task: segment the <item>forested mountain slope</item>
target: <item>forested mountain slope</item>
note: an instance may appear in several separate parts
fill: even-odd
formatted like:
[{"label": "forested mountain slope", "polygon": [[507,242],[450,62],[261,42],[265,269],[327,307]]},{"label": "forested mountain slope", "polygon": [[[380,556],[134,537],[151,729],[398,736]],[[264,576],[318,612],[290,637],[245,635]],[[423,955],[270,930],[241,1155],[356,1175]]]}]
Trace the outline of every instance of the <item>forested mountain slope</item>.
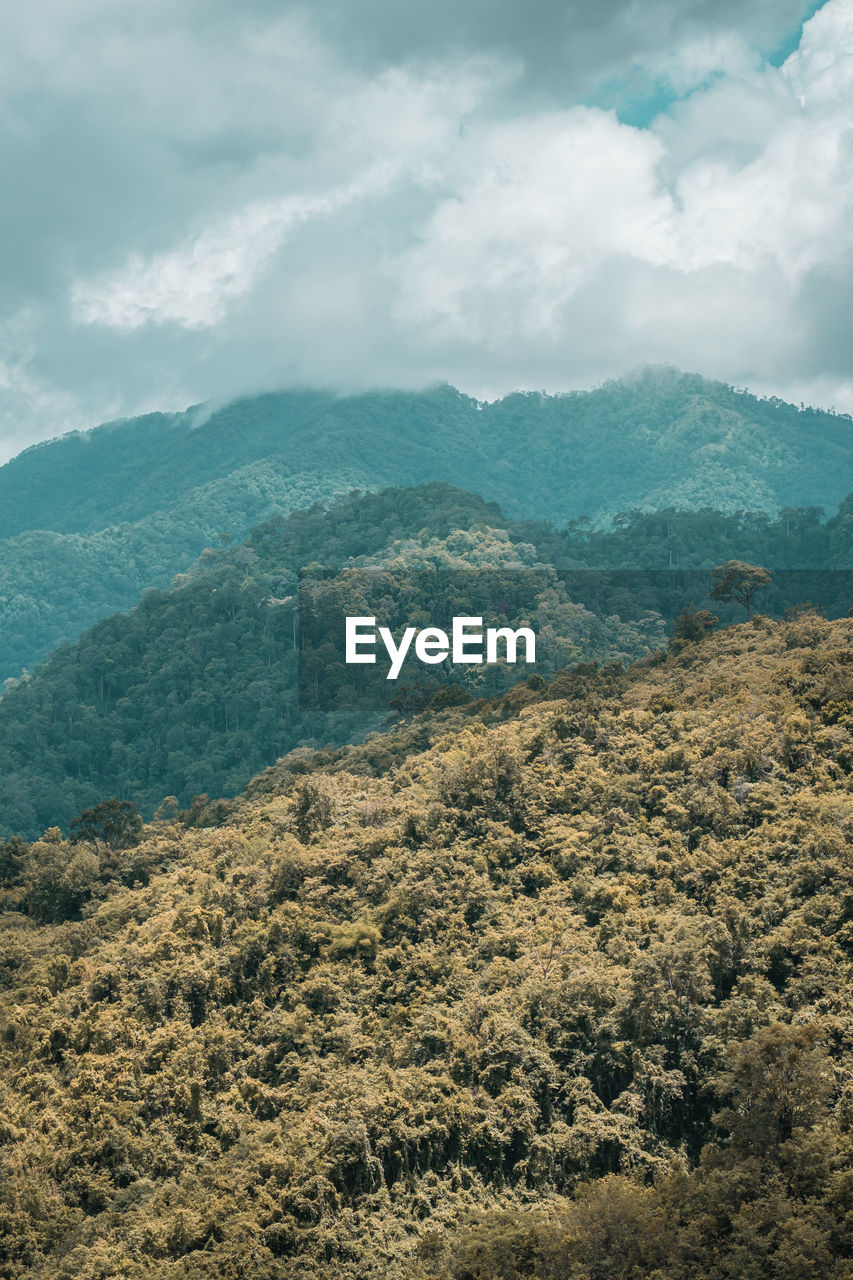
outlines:
[{"label": "forested mountain slope", "polygon": [[184,414],[153,414],[36,446],[0,468],[0,612],[0,677],[16,675],[64,639],[73,639],[98,618],[134,604],[142,587],[167,585],[220,532],[240,540],[258,521],[343,490],[448,480],[498,500],[510,516],[547,518],[560,523],[585,514],[596,522],[635,507],[743,509],[773,513],[786,506],[835,508],[853,484],[853,428],[848,418],[753,397],[716,382],[670,370],[654,370],[586,392],[561,395],[517,394],[484,406],[446,386],[422,393],[378,393],[338,398],[324,392],[289,392],[243,400],[212,412],[196,408]]},{"label": "forested mountain slope", "polygon": [[0,680],[16,677],[64,640],[75,637],[98,619],[136,604],[144,587],[167,587],[177,572],[186,569],[205,547],[227,544],[276,512],[287,512],[309,505],[315,500],[363,486],[366,478],[358,472],[289,473],[283,464],[268,462],[251,464],[183,495],[171,507],[131,522],[118,523],[94,532],[60,533],[48,530],[23,532],[2,542],[0,565]]},{"label": "forested mountain slope", "polygon": [[[834,616],[845,616],[853,605],[853,571],[828,572],[828,565],[853,566],[851,502],[823,524],[813,511],[788,510],[776,519],[752,513],[728,516],[715,511],[638,513],[605,535],[579,524],[560,531],[543,522],[509,520],[494,504],[444,484],[342,497],[261,525],[246,543],[210,551],[167,592],[149,591],[133,611],[107,618],[52,656],[0,700],[0,835],[36,836],[50,825],[66,826],[80,810],[110,795],[131,800],[149,817],[167,795],[187,808],[195,795],[232,796],[259,770],[299,744],[345,743],[392,717],[423,707],[449,682],[460,682],[471,698],[491,698],[532,673],[522,666],[467,671],[405,667],[398,686],[364,685],[365,670],[344,665],[344,615],[374,613],[397,634],[413,622],[445,626],[453,615],[483,616],[487,625],[532,625],[538,637],[536,674],[547,677],[580,661],[628,663],[661,646],[685,606],[711,609],[725,623],[742,617],[741,607],[708,599],[712,566],[733,557],[773,567],[773,582],[756,600],[762,611],[778,615],[807,601]],[[314,615],[332,620],[324,630],[299,629],[300,571],[313,564],[329,573],[314,590]]]},{"label": "forested mountain slope", "polygon": [[146,827],[138,843],[64,842],[56,829],[28,848],[15,841],[0,850],[5,891],[2,941],[0,1249],[5,1276],[38,1280],[204,1280],[495,1280],[737,1280],[749,1276],[841,1280],[851,1273],[853,1034],[850,921],[853,898],[853,623],[806,615],[781,623],[759,617],[620,675],[582,670],[538,691],[522,686],[489,707],[449,709],[337,753],[297,753],[260,776],[221,824],[204,829],[169,820]]},{"label": "forested mountain slope", "polygon": [[[536,548],[508,526],[498,507],[448,485],[433,485],[338,500],[261,527],[247,544],[212,552],[169,592],[149,591],[135,610],[99,622],[75,644],[62,647],[0,700],[0,834],[36,835],[54,823],[66,826],[81,809],[109,795],[132,800],[149,816],[167,795],[187,807],[195,794],[230,795],[241,789],[253,774],[298,744],[345,741],[381,724],[397,691],[380,673],[378,690],[361,687],[343,662],[344,616],[364,614],[369,598],[382,622],[398,632],[426,607],[440,624],[446,612],[486,611],[494,625],[532,623],[540,637],[536,672],[546,675],[580,660],[630,662],[663,642],[664,620],[644,609],[627,624],[573,603],[551,569],[536,570]],[[316,586],[317,606],[335,620],[330,631],[315,636],[313,667],[325,687],[323,700],[300,688],[300,663],[311,662],[299,624],[299,571],[312,562],[344,568]],[[462,674],[472,696],[492,696],[532,671],[502,666],[480,676]],[[399,683],[426,704],[441,684],[412,692],[408,670]]]}]

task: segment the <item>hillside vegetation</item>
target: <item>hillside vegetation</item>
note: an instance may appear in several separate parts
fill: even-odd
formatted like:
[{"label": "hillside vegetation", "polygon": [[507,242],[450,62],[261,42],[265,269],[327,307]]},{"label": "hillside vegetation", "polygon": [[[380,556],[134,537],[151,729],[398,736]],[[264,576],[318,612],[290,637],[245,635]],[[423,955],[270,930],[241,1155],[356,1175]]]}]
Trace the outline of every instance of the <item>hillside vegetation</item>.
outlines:
[{"label": "hillside vegetation", "polygon": [[[412,688],[408,675],[390,687],[382,671],[370,685],[354,679],[366,670],[344,666],[344,616],[372,610],[396,631],[427,613],[439,624],[455,612],[487,614],[491,624],[532,622],[540,638],[536,671],[544,676],[580,659],[629,662],[661,644],[664,621],[646,610],[633,622],[601,617],[571,600],[551,568],[534,569],[537,549],[507,524],[498,507],[444,484],[350,498],[260,528],[248,544],[211,553],[170,591],[147,593],[132,613],[105,619],[72,646],[64,646],[0,701],[0,834],[38,835],[49,825],[67,825],[81,809],[110,794],[135,802],[149,817],[167,795],[184,808],[199,794],[234,795],[256,772],[296,745],[346,741],[429,702],[449,677],[442,671],[425,687]],[[299,570],[317,561],[346,566],[314,589],[314,613],[330,620],[311,637],[299,623]],[[497,694],[528,670],[503,665],[484,674],[461,674],[471,697]],[[322,685],[322,699],[307,685],[315,675]]]},{"label": "hillside vegetation", "polygon": [[77,638],[81,632],[108,614],[135,606],[145,588],[167,587],[177,573],[192,565],[204,548],[226,546],[275,513],[292,511],[363,485],[370,479],[356,471],[290,472],[280,463],[256,463],[189,491],[171,506],[131,522],[115,522],[94,532],[59,533],[47,528],[23,532],[3,541],[0,565],[0,680],[12,679],[29,669],[61,642]]},{"label": "hillside vegetation", "polygon": [[15,677],[64,640],[73,640],[101,617],[134,606],[143,588],[163,588],[221,533],[239,541],[259,522],[342,491],[445,480],[499,500],[508,515],[564,522],[585,515],[597,523],[634,508],[670,507],[775,512],[793,504],[834,509],[853,485],[850,419],[737,392],[728,386],[672,370],[653,370],[591,391],[562,395],[516,394],[484,406],[447,386],[421,393],[381,393],[337,398],[325,392],[289,392],[243,400],[214,411],[195,408],[184,414],[158,414],[111,424],[34,447],[0,468],[0,678]]},{"label": "hillside vegetation", "polygon": [[[523,665],[464,670],[408,665],[396,685],[389,687],[382,670],[344,665],[344,616],[373,614],[398,635],[407,624],[447,626],[453,615],[483,616],[487,625],[531,625],[538,635],[536,674],[546,677],[578,661],[627,664],[661,646],[685,607],[708,608],[725,623],[742,617],[740,606],[709,600],[710,567],[734,557],[774,567],[773,582],[758,600],[762,610],[778,615],[807,601],[834,616],[845,616],[853,604],[853,572],[826,566],[853,565],[853,502],[822,523],[813,510],[787,509],[776,519],[755,513],[681,512],[635,513],[606,534],[578,522],[561,531],[543,522],[510,520],[493,504],[445,484],[339,498],[261,525],[246,543],[209,551],[167,592],[150,591],[132,612],[104,619],[73,645],[63,646],[0,701],[0,835],[35,836],[51,825],[67,826],[80,810],[109,795],[133,801],[149,818],[167,796],[186,809],[196,795],[233,796],[261,769],[295,746],[342,743],[427,705],[449,682],[473,698],[493,697],[531,673]],[[313,567],[320,575],[299,626],[300,573]]]},{"label": "hillside vegetation", "polygon": [[29,847],[15,840],[0,849],[4,885],[0,1025],[2,1275],[40,1280],[321,1280],[744,1280],[843,1280],[853,1269],[853,988],[851,982],[853,887],[853,624],[807,613],[780,623],[761,616],[620,672],[583,667],[540,689],[521,684],[501,699],[425,714],[391,732],[334,752],[295,752],[259,776],[229,811],[160,820],[129,839],[63,841],[57,828]]}]

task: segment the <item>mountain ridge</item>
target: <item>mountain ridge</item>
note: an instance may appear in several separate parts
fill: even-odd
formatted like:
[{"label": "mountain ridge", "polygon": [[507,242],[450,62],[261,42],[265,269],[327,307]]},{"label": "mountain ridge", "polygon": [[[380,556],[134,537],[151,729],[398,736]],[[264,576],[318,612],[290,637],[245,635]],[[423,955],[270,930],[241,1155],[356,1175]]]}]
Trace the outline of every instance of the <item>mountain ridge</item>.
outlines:
[{"label": "mountain ridge", "polygon": [[[398,636],[407,625],[447,625],[452,614],[483,616],[487,626],[532,625],[537,635],[537,679],[576,663],[627,663],[663,645],[682,611],[708,609],[727,623],[738,617],[739,605],[709,599],[712,566],[738,557],[771,568],[775,578],[760,598],[761,609],[778,616],[809,601],[837,618],[853,607],[853,498],[823,524],[814,509],[788,510],[778,518],[670,511],[627,517],[609,532],[592,531],[580,521],[561,531],[545,522],[508,520],[498,505],[449,485],[433,484],[336,497],[260,525],[246,542],[211,548],[166,591],[151,590],[133,610],[103,618],[72,644],[60,646],[25,680],[10,683],[0,703],[0,833],[34,835],[52,825],[66,826],[81,809],[111,795],[135,802],[148,816],[169,794],[188,807],[196,794],[234,795],[258,769],[296,746],[357,739],[393,712],[400,717],[429,704],[441,691],[416,669],[404,672],[399,695],[380,676],[379,689],[359,678],[366,670],[345,665],[343,617],[374,614]],[[491,699],[530,672],[501,665],[453,674],[468,698]],[[312,581],[314,598],[302,610],[300,583]]]},{"label": "mountain ridge", "polygon": [[[671,456],[692,448],[709,457],[743,450],[744,408],[757,416],[756,424],[801,425],[819,423],[847,448],[853,439],[850,416],[757,396],[718,381],[665,366],[641,370],[591,389],[560,392],[514,392],[484,403],[444,383],[420,392],[378,391],[346,396],[320,391],[286,391],[239,399],[209,412],[197,404],[181,412],[117,420],[34,444],[0,467],[0,538],[34,528],[80,532],[103,527],[104,512],[131,521],[200,482],[226,475],[246,462],[278,457],[302,429],[321,430],[310,443],[321,463],[334,460],[336,444],[356,438],[369,459],[381,463],[390,435],[381,415],[413,413],[438,433],[448,425],[464,425],[472,438],[455,442],[460,454],[473,447],[476,455],[485,451],[494,425],[516,424],[522,408],[541,431],[536,412],[547,415],[545,440],[557,445],[563,433],[590,425],[582,411],[599,408],[615,417],[617,434],[627,429],[641,450],[663,446]],[[754,464],[782,474],[796,462],[791,441],[776,436],[773,459],[753,457]],[[546,518],[601,515],[601,511],[588,509],[586,493],[579,499],[570,496],[565,511],[524,509],[524,513]],[[131,446],[142,441],[158,450],[145,476],[135,475],[138,460]],[[471,464],[462,457],[453,477],[438,475],[424,478],[463,483]],[[86,478],[88,453],[100,451],[98,473]],[[190,459],[198,471],[190,484],[181,478],[181,467]],[[709,486],[704,499],[719,509],[730,509]],[[400,451],[407,445],[395,418],[392,432]],[[57,497],[56,487],[69,485],[69,474],[80,488]],[[744,507],[760,509],[743,494],[732,499]],[[829,487],[827,506],[846,494]],[[798,493],[800,505],[814,504],[812,493]],[[812,483],[813,466],[804,466],[804,485]],[[768,511],[786,505],[778,491]],[[590,449],[592,436],[570,440]],[[754,429],[745,439],[749,449],[757,442]],[[108,502],[97,505],[106,488],[111,490]],[[713,413],[707,397],[718,397]],[[408,443],[424,448],[423,438]]]},{"label": "mountain ridge", "polygon": [[[622,511],[678,506],[775,512],[788,506],[834,508],[853,487],[853,425],[848,418],[756,397],[702,377],[664,368],[605,383],[592,391],[559,393],[519,392],[483,405],[446,385],[423,392],[377,392],[345,397],[321,391],[289,391],[237,401],[204,415],[197,405],[183,414],[156,414],[114,423],[33,447],[0,468],[0,679],[12,677],[107,614],[132,607],[146,587],[163,588],[220,533],[241,540],[262,520],[350,488],[371,489],[444,480],[498,501],[510,517],[549,519],[560,524],[583,515],[602,525]],[[62,573],[52,574],[52,559],[63,560],[65,538],[81,578],[76,592]]]}]

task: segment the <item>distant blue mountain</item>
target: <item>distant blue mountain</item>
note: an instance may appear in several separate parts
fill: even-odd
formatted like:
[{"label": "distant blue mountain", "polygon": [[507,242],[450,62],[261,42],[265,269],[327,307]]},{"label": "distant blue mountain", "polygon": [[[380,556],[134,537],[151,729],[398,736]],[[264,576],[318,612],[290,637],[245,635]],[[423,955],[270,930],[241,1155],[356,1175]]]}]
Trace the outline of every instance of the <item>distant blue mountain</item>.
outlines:
[{"label": "distant blue mountain", "polygon": [[547,518],[559,524],[584,515],[599,524],[630,508],[711,508],[775,512],[787,506],[835,508],[853,486],[853,423],[850,418],[755,397],[720,383],[670,369],[652,369],[590,391],[564,394],[517,393],[484,405],[445,385],[421,393],[381,392],[341,398],[324,391],[290,391],[241,400],[210,413],[200,406],[181,414],[154,414],[110,424],[35,446],[0,468],[0,678],[14,676],[106,614],[131,607],[146,586],[163,587],[212,541],[242,538],[259,521],[344,491],[446,480],[498,501],[510,516]]}]

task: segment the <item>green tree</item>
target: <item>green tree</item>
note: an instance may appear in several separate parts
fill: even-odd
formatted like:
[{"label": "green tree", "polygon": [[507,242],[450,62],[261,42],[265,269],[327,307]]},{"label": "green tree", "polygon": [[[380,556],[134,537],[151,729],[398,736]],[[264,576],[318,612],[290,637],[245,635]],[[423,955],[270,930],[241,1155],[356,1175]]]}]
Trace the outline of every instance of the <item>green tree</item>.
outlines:
[{"label": "green tree", "polygon": [[719,619],[707,610],[696,610],[692,604],[683,609],[677,620],[669,648],[678,651],[690,643],[695,643],[703,639],[714,630]]},{"label": "green tree", "polygon": [[126,848],[136,843],[142,827],[142,819],[136,807],[129,801],[120,801],[111,797],[86,810],[71,822],[71,840],[78,843],[91,842],[96,846],[99,840],[113,850]]},{"label": "green tree", "polygon": [[713,585],[709,595],[711,599],[725,601],[737,601],[746,609],[748,619],[751,615],[752,601],[757,592],[768,586],[772,582],[771,574],[767,569],[738,560],[731,560],[713,570]]},{"label": "green tree", "polygon": [[0,845],[0,881],[12,881],[19,873],[27,855],[29,846],[19,836],[13,836]]},{"label": "green tree", "polygon": [[774,1023],[757,1031],[750,1039],[730,1046],[728,1050],[728,1069],[721,1074],[717,1083],[718,1092],[730,1102],[715,1117],[716,1123],[730,1134],[734,1148],[767,1157],[798,1130],[805,1132],[814,1127],[826,1114],[833,1083],[833,1074],[826,1050],[820,1045],[818,1024],[796,1026]]}]

